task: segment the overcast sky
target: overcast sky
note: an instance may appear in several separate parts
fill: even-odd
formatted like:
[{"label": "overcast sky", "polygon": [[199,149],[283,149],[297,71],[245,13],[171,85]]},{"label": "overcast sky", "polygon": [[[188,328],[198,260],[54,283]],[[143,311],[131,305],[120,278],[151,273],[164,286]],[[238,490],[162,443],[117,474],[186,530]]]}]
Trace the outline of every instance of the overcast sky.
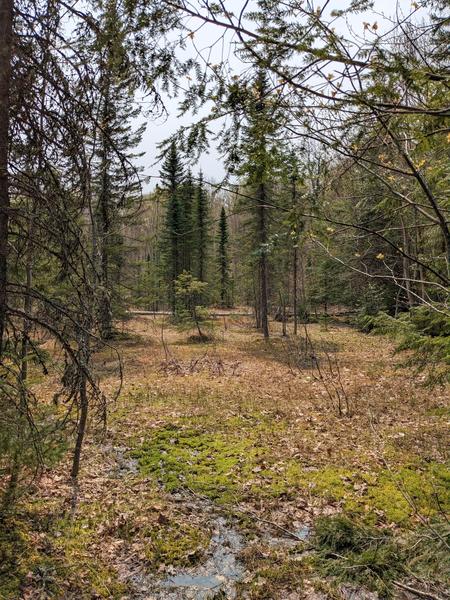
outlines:
[{"label": "overcast sky", "polygon": [[[177,117],[177,107],[179,100],[166,97],[165,104],[170,116],[156,120],[149,120],[139,151],[144,153],[143,157],[139,159],[138,163],[144,166],[144,175],[158,175],[159,165],[153,165],[159,153],[157,149],[159,143],[171,135],[181,126],[190,124],[195,117],[187,115],[182,118]],[[218,62],[223,55],[236,71],[243,69],[237,58],[233,56],[232,34],[225,35],[225,42],[217,43],[212,54],[207,56],[208,48],[222,36],[223,31],[212,25],[203,25],[197,20],[191,19],[189,25],[195,32],[194,39],[187,39],[187,48],[181,56],[192,57],[198,56],[199,50],[209,63]],[[386,26],[386,20],[383,26],[383,15],[388,17],[394,15],[397,8],[407,13],[411,10],[412,5],[411,0],[374,0],[373,9],[369,12],[352,16],[348,24],[358,35],[363,35],[364,27],[362,22],[367,21],[371,23],[377,21],[379,28],[378,33]],[[210,152],[202,156],[197,167],[202,168],[206,181],[218,181],[224,176],[224,171],[220,153],[215,147],[211,147]],[[238,13],[244,0],[227,0],[226,5],[228,10]],[[330,9],[341,9],[348,3],[341,0],[331,0]],[[151,179],[145,187],[145,192],[153,189],[158,179]],[[338,26],[342,33],[351,36],[350,30],[345,31],[347,25],[342,23]]]}]

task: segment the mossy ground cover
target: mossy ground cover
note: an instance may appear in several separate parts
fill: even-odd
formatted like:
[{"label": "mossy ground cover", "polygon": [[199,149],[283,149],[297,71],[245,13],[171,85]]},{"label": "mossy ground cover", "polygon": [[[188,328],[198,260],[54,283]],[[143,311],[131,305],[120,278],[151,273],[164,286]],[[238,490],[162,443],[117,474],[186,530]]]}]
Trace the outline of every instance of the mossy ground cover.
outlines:
[{"label": "mossy ground cover", "polygon": [[81,516],[75,520],[64,517],[57,517],[55,513],[49,512],[49,507],[31,505],[2,523],[2,534],[0,538],[0,598],[7,600],[16,600],[20,598],[48,598],[87,599],[92,597],[117,599],[123,596],[125,586],[118,581],[115,569],[105,560],[93,552],[93,547],[98,540],[95,527],[89,518]]},{"label": "mossy ground cover", "polygon": [[[138,564],[150,573],[163,574],[167,569],[184,568],[203,561],[213,529],[210,513],[189,509],[179,497],[188,494],[226,514],[235,514],[249,545],[258,549],[241,557],[247,572],[238,589],[243,598],[286,598],[291,591],[339,585],[341,581],[354,581],[386,594],[393,593],[392,580],[407,576],[394,557],[396,550],[413,572],[442,586],[436,565],[441,559],[444,516],[450,505],[445,434],[448,418],[448,388],[438,388],[432,392],[420,386],[408,370],[396,370],[392,357],[393,346],[383,338],[374,338],[347,328],[310,326],[309,333],[319,346],[332,348],[340,367],[342,381],[355,409],[352,417],[339,417],[336,408],[307,367],[293,371],[283,353],[287,345],[275,338],[272,350],[265,352],[258,333],[229,319],[227,331],[216,332],[216,341],[204,348],[186,342],[185,335],[166,327],[165,336],[172,358],[188,364],[207,352],[212,362],[239,364],[239,369],[207,369],[177,376],[160,368],[166,357],[159,343],[161,322],[141,319],[128,323],[134,343],[117,341],[124,355],[124,390],[110,412],[108,439],[100,438],[92,422],[85,450],[78,509],[75,520],[71,519],[66,465],[47,475],[33,509],[26,510],[1,538],[3,562],[11,565],[9,581],[0,570],[0,598],[16,599],[21,589],[36,595],[31,598],[126,598],[131,572]],[[329,519],[341,514],[384,540],[379,547],[345,549],[340,560],[332,557],[323,536],[315,538],[312,555],[298,547],[274,548],[262,541],[269,531],[295,530],[300,522],[314,527],[322,516]],[[126,458],[137,460],[138,472],[118,473],[113,447],[124,447]],[[112,374],[104,380],[105,391],[116,389],[117,382]],[[115,356],[102,352],[100,366]],[[363,553],[364,562],[354,562]],[[12,559],[20,552],[20,561]]]},{"label": "mossy ground cover", "polygon": [[274,423],[262,415],[255,414],[244,417],[232,417],[220,423],[203,417],[184,419],[180,419],[178,425],[170,424],[152,433],[141,446],[132,452],[131,456],[138,458],[142,475],[155,477],[168,492],[172,492],[188,488],[222,504],[235,502],[245,497],[270,495],[277,496],[288,491],[292,486],[287,473],[279,462],[275,463],[270,444],[286,430],[286,425],[282,422]]},{"label": "mossy ground cover", "polygon": [[269,432],[262,426],[255,425],[247,430],[248,421],[237,430],[227,423],[218,430],[186,428],[169,425],[154,432],[139,448],[130,454],[138,459],[142,475],[154,477],[168,492],[191,489],[221,503],[231,503],[245,499],[275,497],[305,493],[327,502],[338,503],[346,512],[358,514],[375,523],[383,521],[401,526],[406,524],[418,514],[425,518],[450,510],[450,474],[445,465],[437,463],[417,463],[391,470],[385,467],[371,470],[351,470],[336,466],[328,466],[321,469],[305,470],[299,460],[275,460],[269,444],[286,428],[280,425]]},{"label": "mossy ground cover", "polygon": [[406,527],[419,515],[424,518],[431,518],[437,515],[450,512],[450,488],[449,471],[446,466],[438,463],[426,463],[399,467],[394,470],[383,468],[373,471],[352,471],[342,468],[327,467],[317,471],[299,473],[298,480],[301,484],[310,486],[311,493],[339,503],[344,511],[350,514],[356,514],[373,523],[382,522]]}]

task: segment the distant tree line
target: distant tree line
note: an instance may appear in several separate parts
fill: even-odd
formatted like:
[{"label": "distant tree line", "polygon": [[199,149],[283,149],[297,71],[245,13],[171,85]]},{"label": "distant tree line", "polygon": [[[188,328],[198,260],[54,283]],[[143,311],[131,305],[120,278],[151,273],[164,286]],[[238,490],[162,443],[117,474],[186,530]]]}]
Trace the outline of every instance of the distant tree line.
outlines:
[{"label": "distant tree line", "polygon": [[[139,227],[142,242],[131,247],[130,252],[134,259],[134,265],[128,272],[128,282],[134,293],[131,300],[139,306],[157,310],[168,307],[175,315],[177,311],[176,283],[181,275],[188,273],[197,281],[206,284],[200,301],[206,305],[214,303],[222,307],[230,307],[233,303],[232,279],[230,270],[228,220],[224,197],[216,197],[209,189],[201,171],[194,177],[190,168],[186,169],[176,145],[172,141],[163,159],[157,189],[144,201],[142,214],[160,212],[160,219],[148,223],[148,229]],[[148,259],[150,247],[155,258],[150,264]],[[128,232],[133,233],[133,225]]]}]

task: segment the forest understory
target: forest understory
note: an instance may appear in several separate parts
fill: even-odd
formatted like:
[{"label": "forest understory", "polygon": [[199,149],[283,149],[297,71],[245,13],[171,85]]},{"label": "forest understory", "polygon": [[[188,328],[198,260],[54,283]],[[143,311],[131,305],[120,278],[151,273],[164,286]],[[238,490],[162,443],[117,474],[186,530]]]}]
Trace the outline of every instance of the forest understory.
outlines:
[{"label": "forest understory", "polygon": [[450,477],[448,457],[450,349],[450,0],[0,0],[0,600],[450,600]]},{"label": "forest understory", "polygon": [[[5,599],[179,599],[190,598],[307,599],[448,598],[448,545],[449,474],[447,469],[448,387],[429,388],[393,355],[394,345],[384,337],[364,334],[343,323],[301,325],[298,336],[282,337],[280,323],[271,322],[273,338],[263,341],[247,317],[230,315],[216,321],[214,340],[205,344],[169,325],[167,316],[140,316],[126,322],[116,344],[123,357],[123,388],[117,401],[110,406],[106,434],[92,413],[83,457],[75,512],[68,470],[64,462],[45,473],[31,494],[24,497],[1,535],[0,598]],[[105,348],[94,357],[106,394],[117,385],[117,355]],[[36,370],[32,387],[51,402],[56,384]]]}]

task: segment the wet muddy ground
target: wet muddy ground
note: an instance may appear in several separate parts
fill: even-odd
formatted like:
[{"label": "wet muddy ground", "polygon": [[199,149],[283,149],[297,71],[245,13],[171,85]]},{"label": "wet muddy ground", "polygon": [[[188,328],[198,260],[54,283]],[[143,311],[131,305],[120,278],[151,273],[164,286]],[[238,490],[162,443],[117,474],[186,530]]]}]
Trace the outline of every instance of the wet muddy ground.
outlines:
[{"label": "wet muddy ground", "polygon": [[[248,543],[233,520],[222,515],[215,505],[206,499],[188,493],[174,495],[174,500],[182,503],[188,509],[198,514],[202,514],[211,531],[211,538],[203,560],[198,564],[190,568],[173,568],[163,578],[147,572],[144,566],[138,564],[131,555],[123,559],[129,563],[136,562],[136,568],[129,570],[125,578],[126,582],[133,590],[130,600],[202,600],[237,599],[236,584],[246,576],[245,568],[240,559],[240,555]],[[129,456],[129,450],[123,446],[115,446],[107,449],[114,459],[114,466],[110,474],[113,478],[134,477],[139,473],[138,461]],[[270,532],[267,528],[263,533],[263,542],[272,546],[295,546],[298,542],[307,540],[311,531],[310,526],[305,524],[292,530],[292,535],[281,536]]]}]

